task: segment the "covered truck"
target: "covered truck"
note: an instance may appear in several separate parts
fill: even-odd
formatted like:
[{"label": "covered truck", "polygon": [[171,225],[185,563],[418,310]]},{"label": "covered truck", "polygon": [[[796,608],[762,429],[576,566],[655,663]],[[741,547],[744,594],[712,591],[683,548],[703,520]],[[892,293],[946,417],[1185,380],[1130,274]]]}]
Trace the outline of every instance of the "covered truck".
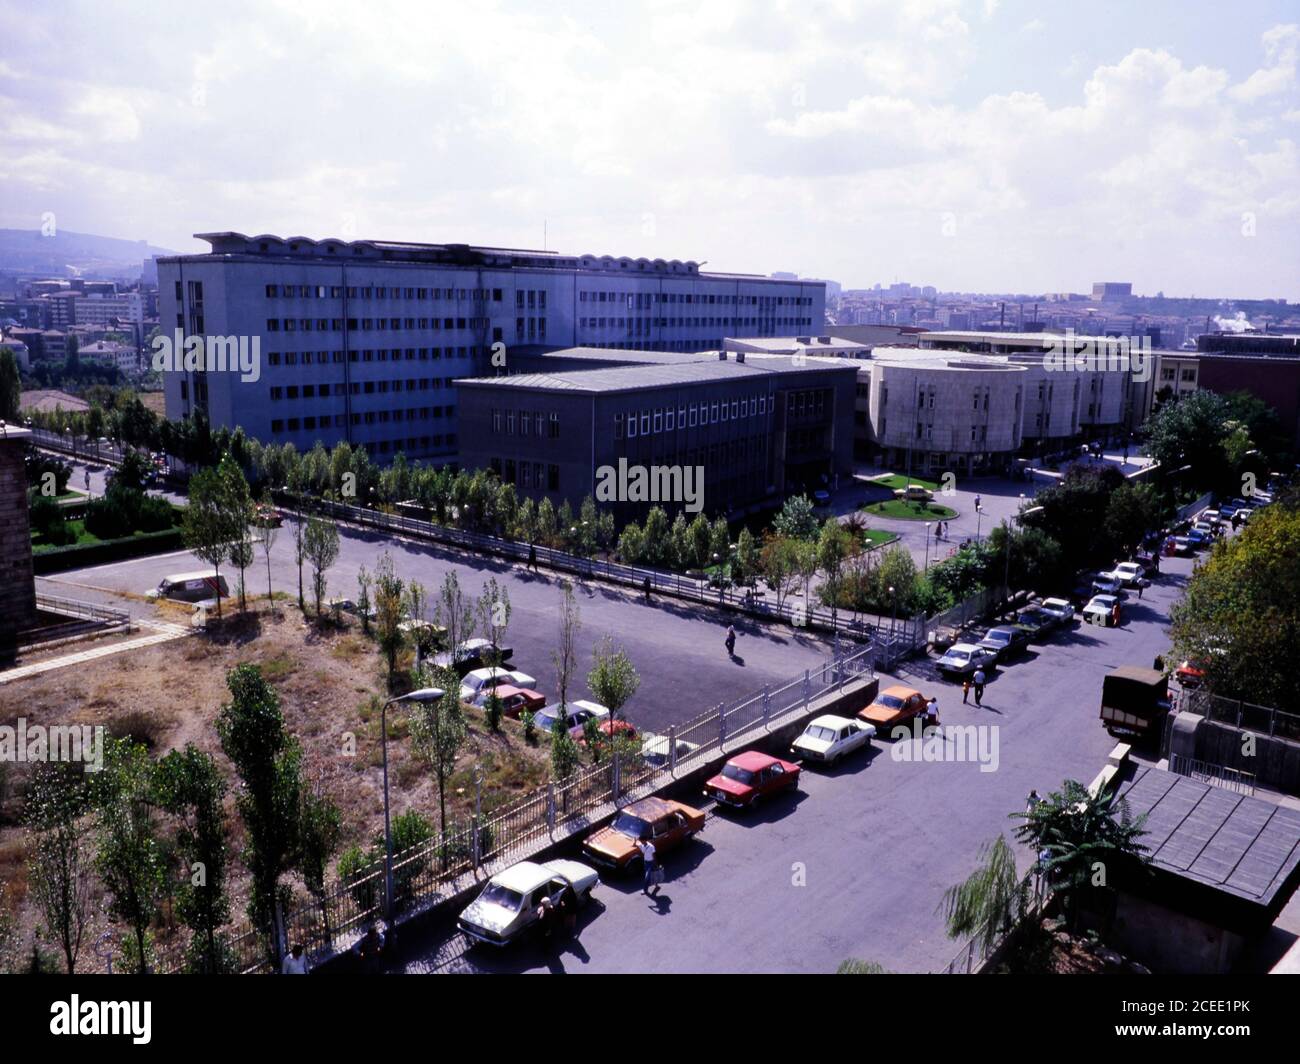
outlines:
[{"label": "covered truck", "polygon": [[1103,678],[1100,719],[1112,735],[1131,739],[1140,743],[1158,741],[1170,707],[1167,678],[1162,672],[1154,669],[1128,665],[1117,668]]}]

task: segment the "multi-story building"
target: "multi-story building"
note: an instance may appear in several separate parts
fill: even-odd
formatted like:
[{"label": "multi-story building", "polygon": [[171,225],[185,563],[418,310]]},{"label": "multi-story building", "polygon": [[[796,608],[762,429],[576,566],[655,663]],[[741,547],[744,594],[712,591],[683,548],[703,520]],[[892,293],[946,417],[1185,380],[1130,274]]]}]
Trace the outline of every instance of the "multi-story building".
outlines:
[{"label": "multi-story building", "polygon": [[190,336],[247,338],[260,344],[261,373],[255,382],[229,372],[166,372],[166,415],[175,419],[202,409],[214,426],[238,426],[264,442],[292,442],[300,448],[346,440],[382,460],[402,450],[410,457],[450,461],[458,456],[456,379],[500,370],[515,345],[685,352],[721,347],[724,336],[768,336],[815,329],[823,322],[824,286],[819,283],[702,272],[694,261],[620,258],[482,247],[201,233],[211,252],[158,259],[162,331]]},{"label": "multi-story building", "polygon": [[553,371],[459,380],[462,461],[468,468],[489,467],[524,497],[577,504],[589,493],[621,518],[640,515],[656,501],[671,511],[691,508],[687,497],[635,498],[625,493],[609,500],[599,494],[602,472],[622,469],[701,470],[700,510],[734,516],[776,503],[792,492],[829,486],[852,469],[852,418],[856,362],[839,359],[796,359],[758,354],[710,352],[691,357],[661,352],[608,352],[619,364],[573,370],[575,363],[599,361],[600,352],[560,352],[548,357]]},{"label": "multi-story building", "polygon": [[75,302],[75,315],[77,324],[108,325],[116,322],[142,324],[144,320],[144,303],[140,292],[125,292],[109,294],[87,294]]}]

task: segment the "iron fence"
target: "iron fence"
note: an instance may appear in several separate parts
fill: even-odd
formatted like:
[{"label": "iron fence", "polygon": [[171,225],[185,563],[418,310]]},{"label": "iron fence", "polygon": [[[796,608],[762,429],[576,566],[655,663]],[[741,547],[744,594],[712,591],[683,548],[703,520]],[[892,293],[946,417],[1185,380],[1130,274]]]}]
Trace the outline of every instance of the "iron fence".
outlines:
[{"label": "iron fence", "polygon": [[1300,715],[1217,695],[1205,690],[1181,689],[1175,695],[1175,706],[1178,710],[1196,713],[1210,720],[1228,724],[1241,729],[1300,742]]},{"label": "iron fence", "polygon": [[1178,754],[1171,754],[1169,758],[1169,768],[1171,772],[1185,776],[1245,795],[1253,795],[1255,790],[1255,775],[1224,766],[1191,758]]}]

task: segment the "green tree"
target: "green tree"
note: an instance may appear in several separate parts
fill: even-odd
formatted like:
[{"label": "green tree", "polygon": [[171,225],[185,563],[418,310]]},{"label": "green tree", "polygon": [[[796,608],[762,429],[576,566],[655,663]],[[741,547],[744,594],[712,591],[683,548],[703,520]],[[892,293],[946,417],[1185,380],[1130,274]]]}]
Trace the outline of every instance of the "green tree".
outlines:
[{"label": "green tree", "polygon": [[1147,452],[1159,462],[1166,475],[1172,475],[1186,467],[1191,468],[1181,475],[1188,482],[1204,488],[1226,488],[1230,470],[1227,452],[1224,448],[1225,424],[1231,417],[1227,400],[1212,391],[1199,390],[1163,405],[1150,416],[1144,428],[1148,438]]},{"label": "green tree", "polygon": [[375,616],[374,623],[377,640],[387,667],[387,683],[391,691],[395,677],[398,657],[403,646],[404,636],[401,627],[403,616],[403,581],[396,575],[390,554],[386,550],[377,563],[373,581],[373,605]]},{"label": "green tree", "polygon": [[[227,672],[227,685],[233,697],[220,710],[216,725],[222,748],[232,763],[243,787],[235,803],[245,827],[244,863],[251,876],[250,920],[265,934],[272,929],[281,876],[291,868],[298,848],[301,783],[301,750],[296,740],[287,732],[278,696],[254,664],[242,664]],[[273,936],[273,955],[278,967],[282,943]]]},{"label": "green tree", "polygon": [[810,540],[815,538],[819,531],[819,522],[816,516],[814,502],[803,494],[788,498],[778,514],[773,520],[772,527],[775,534],[782,537],[799,540]]},{"label": "green tree", "polygon": [[328,797],[319,782],[313,787],[302,789],[298,813],[299,825],[299,842],[297,866],[302,876],[304,885],[320,907],[326,942],[332,938],[326,889],[326,877],[329,861],[338,849],[341,836],[341,813]]},{"label": "green tree", "polygon": [[588,688],[599,703],[609,709],[611,721],[617,720],[622,709],[636,692],[640,684],[640,677],[627,654],[621,646],[616,646],[612,638],[606,635],[593,651],[593,665],[587,676]]},{"label": "green tree", "polygon": [[1107,536],[1115,546],[1119,555],[1127,556],[1133,552],[1147,534],[1159,527],[1161,512],[1159,497],[1153,485],[1128,483],[1118,486],[1111,495],[1107,504],[1104,528]]},{"label": "green tree", "polygon": [[154,814],[152,764],[145,747],[128,739],[105,739],[104,768],[95,781],[98,839],[95,866],[110,896],[109,914],[126,924],[134,937],[133,948],[126,950],[140,975],[147,973],[149,960],[148,929],[155,915],[165,887],[165,865]]},{"label": "green tree", "polygon": [[1218,543],[1189,579],[1184,596],[1171,610],[1173,644],[1178,657],[1195,660],[1205,671],[1205,685],[1211,692],[1294,713],[1300,712],[1300,686],[1296,685],[1295,650],[1300,640],[1300,507],[1281,501],[1256,512],[1238,535]]},{"label": "green tree", "polygon": [[574,596],[572,585],[566,581],[562,583],[557,644],[552,656],[556,674],[559,703],[562,713],[567,713],[567,698],[569,685],[576,667],[577,649],[577,633],[581,626],[580,611]]},{"label": "green tree", "polygon": [[56,941],[63,953],[66,973],[74,973],[84,937],[93,917],[92,852],[90,842],[91,821],[87,815],[88,795],[85,786],[65,771],[62,765],[40,765],[32,775],[27,791],[25,811],[28,852],[28,884],[48,935]]},{"label": "green tree", "polygon": [[308,519],[304,539],[304,551],[312,570],[312,586],[316,616],[321,616],[321,607],[327,584],[326,573],[338,558],[340,547],[340,538],[337,525],[331,519],[314,517]]},{"label": "green tree", "polygon": [[[189,500],[182,523],[182,535],[186,548],[212,567],[219,576],[221,564],[228,559],[232,542],[240,538],[246,526],[247,511],[242,502],[248,488],[242,473],[229,457],[224,457],[217,468],[200,469],[191,479],[189,485]],[[218,616],[221,617],[221,599],[218,595]],[[242,482],[242,494],[237,485]]]},{"label": "green tree", "polygon": [[769,588],[774,592],[776,608],[780,610],[793,587],[799,566],[799,541],[785,536],[769,536],[765,542],[760,555],[760,569]]},{"label": "green tree", "polygon": [[437,686],[446,692],[440,700],[414,703],[409,719],[414,754],[427,763],[434,773],[439,794],[440,828],[445,839],[447,828],[445,793],[447,783],[455,770],[456,759],[468,733],[459,702],[459,678],[452,669],[438,669],[418,678],[418,687]]},{"label": "green tree", "polygon": [[1046,883],[1061,895],[1071,932],[1078,930],[1086,900],[1094,894],[1111,890],[1111,878],[1123,863],[1145,865],[1150,859],[1145,846],[1138,841],[1144,833],[1145,815],[1132,819],[1127,802],[1114,791],[1091,792],[1078,781],[1065,780],[1062,787],[1023,812],[1010,815],[1023,821],[1016,829],[1017,837],[1039,855],[1039,867]]},{"label": "green tree", "polygon": [[455,571],[447,571],[438,594],[434,609],[437,624],[443,629],[446,642],[454,668],[463,644],[473,633],[475,604],[462,589]]},{"label": "green tree", "polygon": [[0,418],[11,423],[18,420],[21,396],[21,377],[17,361],[12,348],[0,348]]},{"label": "green tree", "polygon": [[[266,565],[268,585],[268,603],[272,612],[275,612],[272,581],[271,554],[279,530],[271,520],[262,520],[259,525],[262,547]],[[267,510],[272,509],[272,501],[269,490],[263,495],[262,506]]]},{"label": "green tree", "polygon": [[741,529],[737,541],[737,546],[733,568],[733,578],[738,586],[749,586],[760,569],[760,556],[757,541],[747,527]]},{"label": "green tree", "polygon": [[190,930],[189,968],[198,973],[219,974],[233,971],[233,958],[220,930],[230,917],[225,887],[228,861],[228,831],[224,811],[225,783],[214,759],[190,743],[181,751],[171,751],[157,763],[154,775],[156,796],[160,806],[180,821],[175,837],[175,850],[185,863],[187,875],[176,891],[177,914]]},{"label": "green tree", "polygon": [[1025,913],[1031,892],[1028,878],[1018,876],[1015,855],[1004,836],[1000,835],[990,843],[986,843],[980,853],[978,866],[964,882],[948,889],[943,896],[940,908],[945,917],[949,938],[974,938],[982,955],[987,955],[1000,937]]},{"label": "green tree", "polygon": [[818,566],[826,577],[827,589],[832,610],[832,623],[836,621],[840,583],[845,564],[855,551],[856,545],[851,535],[836,520],[832,519],[825,522],[820,533],[817,545],[817,556]]}]

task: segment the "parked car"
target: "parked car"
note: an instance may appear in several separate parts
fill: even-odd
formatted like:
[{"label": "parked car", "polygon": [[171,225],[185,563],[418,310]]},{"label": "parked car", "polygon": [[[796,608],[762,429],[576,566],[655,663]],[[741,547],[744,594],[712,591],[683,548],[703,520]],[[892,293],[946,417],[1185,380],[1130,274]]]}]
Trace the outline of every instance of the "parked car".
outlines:
[{"label": "parked car", "polygon": [[487,667],[470,671],[461,679],[460,696],[461,701],[479,705],[484,703],[488,695],[493,689],[506,685],[522,688],[534,688],[537,681],[532,677],[520,671]]},{"label": "parked car", "polygon": [[516,719],[525,711],[536,713],[546,706],[545,696],[536,691],[507,684],[496,687],[495,691],[501,706],[503,715]]},{"label": "parked car", "polygon": [[1038,609],[1055,619],[1058,626],[1068,626],[1073,623],[1075,616],[1075,607],[1070,601],[1060,598],[1047,598],[1039,605]]},{"label": "parked car", "polygon": [[1114,595],[1101,594],[1093,597],[1082,611],[1085,623],[1099,624],[1104,627],[1112,625],[1113,608],[1119,601]]},{"label": "parked car", "polygon": [[199,571],[169,575],[163,578],[156,588],[146,593],[146,599],[153,600],[161,598],[188,603],[206,602],[229,597],[230,593],[225,575],[218,575],[213,571]]},{"label": "parked car", "polygon": [[[608,738],[617,736],[636,740],[638,734],[637,730],[631,722],[625,719],[610,720],[605,718],[596,726],[599,733]],[[581,746],[586,746],[586,723],[570,728],[570,736]]]},{"label": "parked car", "polygon": [[1239,510],[1244,508],[1244,504],[1236,500],[1230,500],[1219,505],[1219,514],[1222,519],[1231,519]]},{"label": "parked car", "polygon": [[[646,763],[656,767],[664,767],[671,764],[669,737],[646,732],[642,734],[642,745],[641,756]],[[678,738],[675,742],[675,755],[678,763],[698,750],[700,744],[691,742]]]},{"label": "parked car", "polygon": [[[483,667],[492,648],[490,641],[480,638],[471,638],[462,642],[454,654],[449,650],[437,654],[434,659],[434,665],[445,668],[453,668],[462,675],[476,669]],[[498,646],[497,651],[503,662],[513,656],[513,649],[507,646]]]},{"label": "parked car", "polygon": [[800,769],[798,765],[758,751],[748,751],[732,757],[725,763],[720,773],[709,779],[704,788],[705,796],[715,798],[719,803],[737,808],[753,808],[765,797],[797,788]]},{"label": "parked car", "polygon": [[[951,647],[936,663],[936,669],[943,675],[955,678],[971,676],[976,671],[983,668],[992,668],[996,661],[996,653],[977,644],[969,643],[958,643]],[[924,710],[925,703],[922,699],[919,709]],[[916,698],[922,697],[917,693]]]},{"label": "parked car", "polygon": [[1100,575],[1118,583],[1124,588],[1149,587],[1150,581],[1146,579],[1143,565],[1136,561],[1119,562],[1111,571]]},{"label": "parked car", "polygon": [[1200,544],[1189,536],[1183,535],[1176,535],[1169,538],[1169,552],[1176,555],[1183,556],[1188,556],[1194,554]]},{"label": "parked car", "polygon": [[996,660],[999,664],[1008,659],[1027,650],[1030,638],[1024,629],[1013,626],[999,626],[989,630],[979,644],[983,648],[992,651],[996,656]]},{"label": "parked car", "polygon": [[[581,727],[589,718],[605,719],[609,717],[609,710],[600,704],[583,700],[576,700],[565,705],[566,719],[571,730],[574,726]],[[558,702],[545,707],[536,713],[534,723],[539,732],[550,733],[560,718],[560,707]]]},{"label": "parked car", "polygon": [[622,871],[643,859],[636,842],[649,840],[654,843],[657,858],[687,841],[703,829],[706,815],[699,810],[676,801],[657,797],[650,797],[627,806],[618,813],[610,825],[595,832],[584,840],[582,848],[585,855],[597,864]]},{"label": "parked car", "polygon": [[1206,542],[1213,540],[1219,534],[1217,526],[1205,521],[1197,521],[1192,526],[1188,534],[1194,538],[1199,535]]},{"label": "parked car", "polygon": [[1016,616],[1015,625],[1023,630],[1031,641],[1036,641],[1045,637],[1057,624],[1057,619],[1037,607],[1029,607],[1020,611]]},{"label": "parked car", "polygon": [[874,700],[857,714],[858,719],[874,726],[878,732],[884,732],[898,724],[907,724],[914,717],[924,712],[927,699],[914,689],[903,685],[893,685],[878,693]]},{"label": "parked car", "polygon": [[804,731],[792,744],[791,751],[796,756],[830,765],[834,764],[842,757],[858,749],[869,746],[872,738],[876,735],[876,727],[864,721],[850,719],[834,715],[823,715],[815,719],[807,725]]},{"label": "parked car", "polygon": [[255,506],[253,524],[259,527],[279,528],[283,523],[283,514],[273,507],[263,504]]},{"label": "parked car", "polygon": [[559,906],[566,891],[572,892],[577,905],[585,905],[600,880],[596,870],[578,861],[559,859],[543,863],[522,861],[493,876],[476,898],[458,917],[458,929],[474,942],[503,947],[517,940],[537,925],[539,907],[544,897]]},{"label": "parked car", "polygon": [[1186,659],[1178,667],[1173,674],[1181,687],[1190,689],[1199,688],[1204,682],[1207,662],[1203,659]]},{"label": "parked car", "polygon": [[1216,509],[1208,509],[1199,514],[1199,520],[1209,525],[1216,531],[1222,523],[1221,512]]},{"label": "parked car", "polygon": [[1108,594],[1120,599],[1126,598],[1127,594],[1121,581],[1108,574],[1099,574],[1092,584],[1092,591],[1094,596],[1098,594]]}]

